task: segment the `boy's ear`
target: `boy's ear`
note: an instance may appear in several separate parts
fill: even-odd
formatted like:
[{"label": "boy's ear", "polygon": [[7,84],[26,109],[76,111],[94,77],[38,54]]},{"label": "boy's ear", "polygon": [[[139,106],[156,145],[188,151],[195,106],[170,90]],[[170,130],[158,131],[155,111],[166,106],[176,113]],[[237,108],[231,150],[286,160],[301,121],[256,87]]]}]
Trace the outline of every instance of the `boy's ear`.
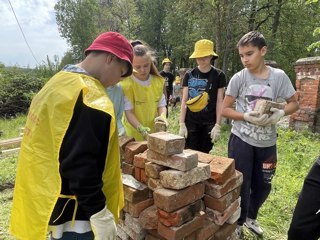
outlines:
[{"label": "boy's ear", "polygon": [[261,48],[260,51],[262,56],[266,56],[265,55],[267,52],[267,46],[265,46]]}]

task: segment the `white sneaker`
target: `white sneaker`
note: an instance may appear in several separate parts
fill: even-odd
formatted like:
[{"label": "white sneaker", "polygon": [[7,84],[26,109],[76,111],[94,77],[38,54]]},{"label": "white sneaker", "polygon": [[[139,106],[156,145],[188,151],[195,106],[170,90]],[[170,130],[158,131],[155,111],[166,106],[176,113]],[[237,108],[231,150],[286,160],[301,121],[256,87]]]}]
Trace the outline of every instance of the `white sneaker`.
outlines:
[{"label": "white sneaker", "polygon": [[242,226],[241,225],[237,225],[237,227],[235,231],[236,235],[236,239],[241,239],[242,233]]},{"label": "white sneaker", "polygon": [[257,221],[254,219],[247,218],[245,223],[244,224],[245,226],[256,234],[260,236],[263,234],[263,230],[262,229],[259,225]]}]

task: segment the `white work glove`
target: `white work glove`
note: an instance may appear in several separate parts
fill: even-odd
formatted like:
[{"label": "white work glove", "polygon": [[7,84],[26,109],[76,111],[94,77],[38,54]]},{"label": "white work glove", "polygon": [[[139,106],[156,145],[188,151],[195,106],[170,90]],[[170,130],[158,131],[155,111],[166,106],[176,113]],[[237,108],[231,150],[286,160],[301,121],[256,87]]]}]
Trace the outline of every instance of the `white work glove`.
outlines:
[{"label": "white work glove", "polygon": [[140,124],[137,128],[137,131],[142,135],[144,139],[146,139],[150,131],[150,128],[148,127],[144,127],[144,126]]},{"label": "white work glove", "polygon": [[186,127],[185,123],[180,123],[179,135],[185,138],[189,137],[188,136],[188,131]]},{"label": "white work glove", "polygon": [[267,119],[267,125],[272,124],[276,124],[285,114],[284,110],[282,110],[275,108],[270,108],[270,111],[273,112],[271,116]]},{"label": "white work glove", "polygon": [[166,118],[166,114],[164,113],[162,113],[162,114],[154,119],[154,122],[161,122],[165,123],[165,124],[167,128],[169,124],[168,123],[168,122]]},{"label": "white work glove", "polygon": [[116,239],[117,231],[117,230],[113,214],[105,207],[102,210],[96,213],[90,217],[90,221],[91,227],[95,237],[93,238],[96,240],[112,240]]},{"label": "white work glove", "polygon": [[243,114],[245,115],[243,116],[245,121],[252,123],[256,125],[265,126],[269,124],[267,122],[268,116],[267,114],[264,114],[259,117],[258,118],[259,113],[256,111],[251,111]]},{"label": "white work glove", "polygon": [[125,128],[124,127],[120,127],[118,130],[118,136],[120,137],[121,136],[125,136],[126,134]]},{"label": "white work glove", "polygon": [[220,131],[221,127],[220,125],[216,123],[214,127],[212,129],[210,133],[210,135],[212,143],[216,142],[219,139],[220,135]]}]

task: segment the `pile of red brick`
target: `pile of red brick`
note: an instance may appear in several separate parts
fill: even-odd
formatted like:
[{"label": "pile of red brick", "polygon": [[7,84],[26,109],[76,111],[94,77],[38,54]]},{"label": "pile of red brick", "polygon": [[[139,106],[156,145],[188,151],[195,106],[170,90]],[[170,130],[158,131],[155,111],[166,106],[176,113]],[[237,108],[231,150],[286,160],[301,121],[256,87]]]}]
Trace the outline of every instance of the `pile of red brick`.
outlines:
[{"label": "pile of red brick", "polygon": [[148,135],[148,142],[135,142],[133,138],[123,137],[120,141],[120,147],[122,151],[122,167],[125,204],[118,227],[118,239],[125,240],[145,240],[166,239],[170,240],[189,239],[199,240],[212,239],[219,240],[236,239],[235,232],[236,226],[240,213],[240,200],[239,196],[242,179],[242,174],[235,170],[233,159],[207,154],[188,149],[184,150],[185,144],[184,138],[168,133],[161,132]]}]

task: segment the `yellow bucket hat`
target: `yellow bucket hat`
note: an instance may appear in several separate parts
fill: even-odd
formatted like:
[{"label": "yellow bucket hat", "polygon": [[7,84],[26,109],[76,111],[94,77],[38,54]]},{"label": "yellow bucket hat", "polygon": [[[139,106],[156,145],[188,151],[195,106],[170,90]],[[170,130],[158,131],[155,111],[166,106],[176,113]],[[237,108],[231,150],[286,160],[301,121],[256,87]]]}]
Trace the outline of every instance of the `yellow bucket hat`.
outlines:
[{"label": "yellow bucket hat", "polygon": [[164,63],[172,63],[169,58],[164,58],[162,62],[162,66]]},{"label": "yellow bucket hat", "polygon": [[218,57],[218,55],[213,51],[214,47],[214,43],[212,41],[205,39],[204,39],[197,41],[195,44],[195,49],[191,56],[188,58],[197,58],[209,56],[213,56]]}]

